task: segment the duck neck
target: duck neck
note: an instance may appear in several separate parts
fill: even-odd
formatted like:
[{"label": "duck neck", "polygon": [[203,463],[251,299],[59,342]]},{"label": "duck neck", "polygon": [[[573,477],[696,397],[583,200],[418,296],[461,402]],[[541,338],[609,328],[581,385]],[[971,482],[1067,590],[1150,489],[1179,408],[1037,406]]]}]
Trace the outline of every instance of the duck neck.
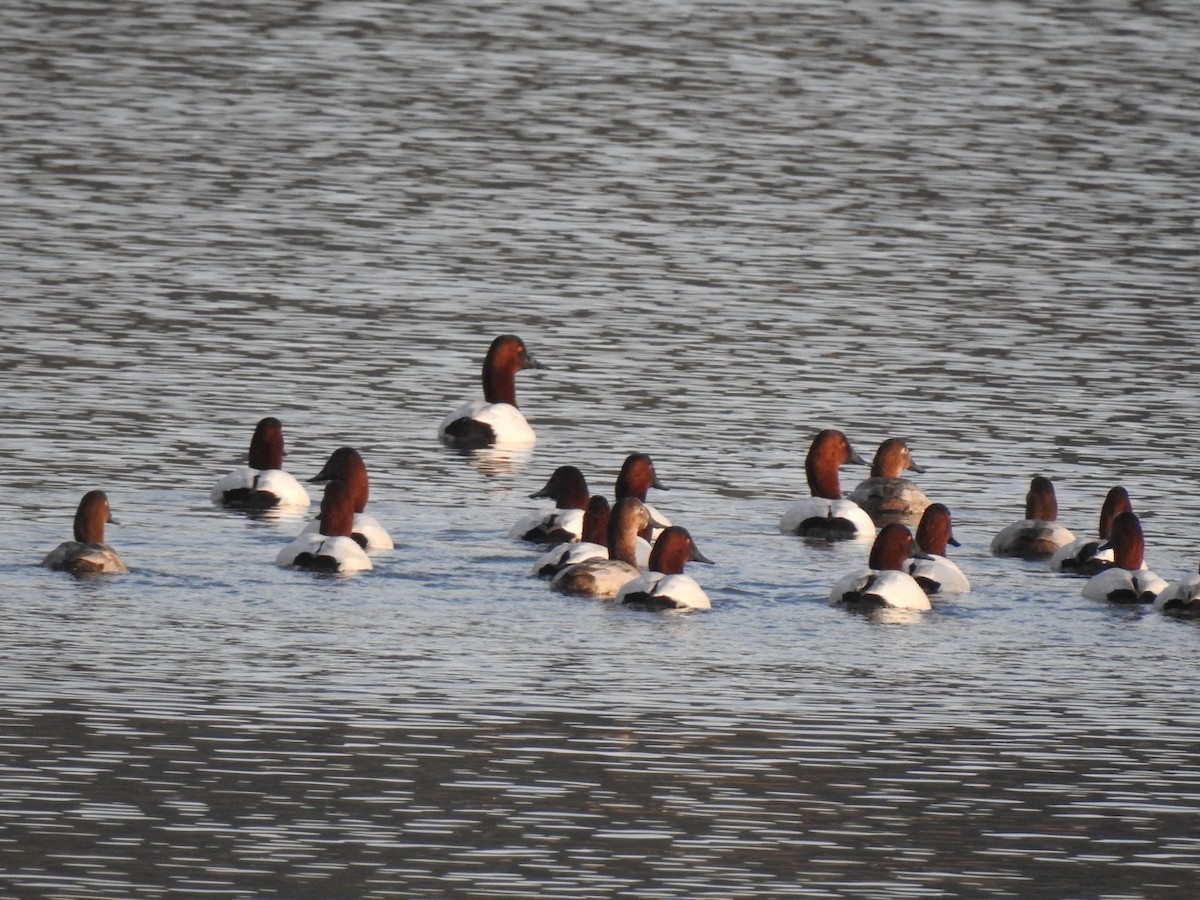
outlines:
[{"label": "duck neck", "polygon": [[823,463],[819,460],[810,459],[806,464],[806,471],[808,483],[812,496],[833,500],[837,500],[842,498],[838,468],[836,464]]},{"label": "duck neck", "polygon": [[645,509],[640,502],[634,498],[627,498],[618,504],[610,516],[608,531],[609,558],[637,566],[636,543],[639,529],[643,526],[644,515],[639,518],[638,512]]},{"label": "duck neck", "polygon": [[80,543],[103,543],[105,524],[110,518],[107,500],[101,492],[93,491],[84,497],[76,513],[73,526],[74,540]]},{"label": "duck neck", "polygon": [[269,420],[261,421],[253,436],[249,449],[248,462],[250,467],[258,470],[281,469],[284,455],[284,443],[282,429],[278,424]]},{"label": "duck neck", "polygon": [[514,354],[508,344],[502,344],[490,348],[483,367],[482,380],[485,400],[489,403],[505,403],[516,407],[515,376],[520,367],[520,361]]},{"label": "duck neck", "polygon": [[652,550],[649,562],[649,569],[666,575],[677,574],[682,574],[686,563],[691,555],[689,543],[678,534],[664,531],[655,543]]}]

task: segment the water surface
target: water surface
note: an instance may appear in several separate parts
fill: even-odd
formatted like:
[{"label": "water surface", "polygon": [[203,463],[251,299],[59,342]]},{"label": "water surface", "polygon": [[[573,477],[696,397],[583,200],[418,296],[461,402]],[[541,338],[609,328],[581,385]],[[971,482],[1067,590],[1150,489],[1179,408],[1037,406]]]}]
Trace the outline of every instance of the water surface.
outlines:
[{"label": "water surface", "polygon": [[[1195,330],[1200,14],[1188,3],[943,3],[283,4],[8,5],[0,16],[3,385],[0,718],[0,894],[55,897],[206,896],[1192,896],[1200,854],[1194,624],[1082,600],[1077,582],[988,554],[990,536],[1019,516],[1030,475],[1054,477],[1065,523],[1090,534],[1109,486],[1125,484],[1147,531],[1149,564],[1168,579],[1196,569]],[[852,615],[824,602],[833,579],[864,562],[864,546],[812,547],[775,532],[780,513],[801,492],[807,442],[822,427],[842,427],[864,456],[891,434],[909,438],[927,493],[951,506],[973,592],[909,619]],[[504,535],[557,464],[574,463],[606,494],[626,453],[650,451],[669,490],[652,499],[718,562],[695,573],[715,602],[709,614],[669,617],[562,599],[527,573],[534,553]],[[277,569],[271,561],[302,520],[245,518],[210,506],[208,488],[243,459],[254,422],[268,414],[285,421],[291,471],[309,478],[337,445],[358,446],[372,471],[372,509],[399,543],[362,577],[331,580]],[[485,345],[503,331],[519,332],[550,371],[521,374],[518,396],[540,439],[530,458],[474,461],[437,446],[437,421],[475,391]],[[67,532],[80,495],[103,487],[120,522],[107,533],[134,571],[123,577],[78,583],[36,565]]]}]

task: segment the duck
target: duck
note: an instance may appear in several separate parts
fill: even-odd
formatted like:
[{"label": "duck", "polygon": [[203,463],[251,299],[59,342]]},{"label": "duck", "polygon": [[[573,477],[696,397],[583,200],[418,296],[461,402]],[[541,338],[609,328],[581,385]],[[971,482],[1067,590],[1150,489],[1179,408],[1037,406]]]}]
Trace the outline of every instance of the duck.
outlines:
[{"label": "duck", "polygon": [[439,439],[448,446],[456,449],[471,450],[492,447],[504,449],[530,447],[536,443],[536,435],[516,405],[515,376],[522,369],[547,369],[530,354],[521,338],[511,334],[503,334],[494,339],[485,357],[482,374],[484,398],[465,402],[446,416],[439,426]]},{"label": "duck", "polygon": [[858,504],[842,496],[838,471],[841,465],[852,463],[866,465],[865,461],[854,451],[844,433],[835,429],[827,429],[818,433],[812,442],[806,458],[805,467],[808,484],[812,496],[795,501],[785,512],[779,524],[780,532],[831,541],[850,539],[869,540],[875,536],[876,527],[870,516]]},{"label": "duck", "polygon": [[319,531],[303,533],[283,548],[276,557],[275,563],[282,567],[293,567],[324,573],[347,573],[373,569],[372,563],[366,552],[352,537],[355,500],[354,488],[347,481],[333,480],[326,485],[320,508]]},{"label": "duck", "polygon": [[1143,530],[1137,515],[1129,510],[1118,514],[1113,520],[1108,541],[1100,546],[1100,550],[1113,549],[1113,562],[1109,567],[1090,577],[1083,585],[1082,594],[1087,598],[1125,604],[1141,604],[1154,602],[1167,586],[1167,582],[1144,566],[1144,554],[1145,544]]},{"label": "duck", "polygon": [[684,572],[684,565],[690,561],[712,564],[711,560],[701,553],[686,528],[672,525],[663,529],[656,539],[648,561],[648,571],[636,577],[621,587],[617,595],[617,602],[644,608],[674,610],[706,610],[711,608],[711,601],[698,583]]},{"label": "duck", "polygon": [[905,439],[894,437],[882,441],[874,457],[869,477],[858,484],[850,494],[850,498],[867,512],[877,527],[892,521],[899,521],[910,525],[918,522],[931,501],[914,482],[901,476],[905,470],[923,474],[926,470],[914,461]]},{"label": "duck", "polygon": [[916,579],[905,570],[906,560],[923,557],[925,553],[917,546],[910,528],[901,523],[889,523],[880,530],[873,543],[867,569],[844,576],[834,584],[830,594],[830,601],[835,604],[872,608],[883,607],[912,610],[931,610],[931,604],[928,596]]},{"label": "duck", "polygon": [[586,479],[579,467],[564,465],[556,468],[543,488],[529,495],[531,499],[546,498],[554,500],[557,508],[549,512],[538,512],[525,515],[511,527],[508,534],[509,538],[542,544],[556,544],[580,540],[585,512],[590,496]]},{"label": "duck", "polygon": [[[394,548],[394,541],[375,517],[364,511],[369,498],[369,478],[365,464],[360,453],[353,447],[340,447],[333,452],[318,474],[309,479],[309,483],[323,483],[337,480],[346,482],[350,487],[353,498],[354,513],[350,537],[366,551],[390,550]],[[306,533],[320,532],[320,517],[304,528]]]},{"label": "duck", "polygon": [[[550,578],[563,569],[589,559],[603,559],[608,557],[607,532],[611,511],[609,500],[602,495],[591,495],[583,515],[582,529],[579,541],[562,541],[540,555],[533,565],[533,575]],[[638,567],[648,563],[649,551],[648,545],[643,559],[638,555]]]},{"label": "duck", "polygon": [[1200,574],[1195,574],[1167,584],[1154,600],[1154,607],[1165,614],[1182,618],[1200,618]]},{"label": "duck", "polygon": [[646,505],[652,519],[660,524],[646,528],[640,536],[646,542],[642,550],[648,559],[651,543],[663,529],[673,523],[647,501],[648,490],[652,487],[661,490],[669,490],[658,477],[651,456],[643,452],[635,452],[628,455],[623,462],[614,486],[614,502],[618,502],[626,497],[635,497]]},{"label": "duck", "polygon": [[1097,538],[1077,538],[1059,547],[1050,557],[1047,567],[1052,571],[1089,577],[1110,566],[1113,559],[1112,549],[1102,551],[1098,548],[1109,539],[1112,523],[1116,516],[1122,512],[1133,512],[1132,505],[1127,489],[1120,485],[1110,488],[1101,507]]},{"label": "duck", "polygon": [[1057,521],[1058,509],[1055,489],[1051,479],[1038,475],[1033,477],[1026,498],[1025,518],[1009,525],[996,534],[991,543],[991,553],[998,557],[1013,557],[1028,560],[1046,560],[1060,547],[1074,540],[1074,536],[1067,528]]},{"label": "duck", "polygon": [[211,491],[212,502],[232,508],[250,510],[263,510],[283,508],[301,508],[309,506],[311,501],[307,492],[296,478],[282,469],[284,454],[284,440],[282,424],[277,417],[265,417],[257,423],[250,443],[248,466],[238,469],[222,478]]},{"label": "duck", "polygon": [[105,524],[119,524],[112,516],[107,496],[103,490],[93,490],[86,493],[81,500],[75,513],[73,530],[74,540],[62,543],[44,557],[42,565],[49,569],[68,572],[76,576],[99,574],[119,574],[128,572],[127,566],[113,548],[104,542]]},{"label": "duck", "polygon": [[636,542],[639,532],[648,526],[658,526],[645,505],[635,497],[625,497],[613,506],[607,529],[607,557],[600,559],[590,559],[564,569],[557,573],[551,581],[551,589],[574,596],[588,596],[604,599],[614,599],[624,584],[641,574],[636,552]]},{"label": "duck", "polygon": [[924,510],[915,535],[916,544],[926,556],[907,559],[903,567],[930,596],[944,594],[970,592],[970,581],[958,565],[946,557],[946,546],[961,546],[953,535],[951,511],[944,503],[930,503]]}]

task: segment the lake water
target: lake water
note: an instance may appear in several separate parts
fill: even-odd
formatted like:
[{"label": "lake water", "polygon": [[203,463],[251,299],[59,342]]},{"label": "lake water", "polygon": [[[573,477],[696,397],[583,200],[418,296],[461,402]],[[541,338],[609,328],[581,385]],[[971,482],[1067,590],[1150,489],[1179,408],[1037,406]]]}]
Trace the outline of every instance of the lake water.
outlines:
[{"label": "lake water", "polygon": [[[1030,476],[1052,476],[1067,526],[1091,534],[1108,487],[1124,483],[1146,527],[1149,565],[1169,579],[1197,569],[1197,211],[1200,201],[1200,7],[1188,2],[654,3],[8,3],[0,13],[0,279],[5,427],[0,435],[0,895],[19,897],[946,897],[1192,897],[1200,886],[1200,717],[1192,684],[1200,641],[1196,624],[1083,600],[1078,582],[987,553],[992,534],[1020,516]],[[973,592],[903,620],[829,608],[828,586],[865,560],[864,545],[814,546],[776,533],[779,514],[805,490],[802,459],[822,427],[841,427],[864,456],[892,434],[909,438],[927,494],[950,505]],[[651,497],[717,564],[694,572],[715,602],[711,612],[669,617],[556,596],[528,572],[535,552],[504,535],[557,464],[577,464],[604,494],[633,450],[650,452],[667,487]],[[306,479],[342,444],[358,447],[372,472],[372,509],[399,544],[359,578],[321,578],[272,565],[301,519],[250,519],[212,507],[207,490],[243,459],[255,421],[268,414],[285,422],[289,469]],[[517,394],[540,439],[530,457],[471,459],[436,443],[441,415],[478,391],[478,366],[492,336],[516,331],[549,370],[521,374]],[[131,574],[81,583],[37,565],[69,531],[79,497],[104,488],[120,523],[107,530]]]}]

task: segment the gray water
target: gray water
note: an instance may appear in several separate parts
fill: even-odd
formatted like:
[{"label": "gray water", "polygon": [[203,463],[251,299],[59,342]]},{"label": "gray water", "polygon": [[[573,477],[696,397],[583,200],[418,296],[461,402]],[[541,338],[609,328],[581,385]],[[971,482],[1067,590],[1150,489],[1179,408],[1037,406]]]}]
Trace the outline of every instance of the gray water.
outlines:
[{"label": "gray water", "polygon": [[[987,553],[992,534],[1020,516],[1030,475],[1054,477],[1065,524],[1091,534],[1106,489],[1124,483],[1146,528],[1149,565],[1169,579],[1197,569],[1197,212],[1200,189],[1200,8],[1190,3],[501,3],[79,3],[7,3],[0,13],[0,359],[7,417],[0,439],[0,895],[19,897],[764,896],[1193,897],[1200,881],[1200,715],[1195,705],[1196,624],[1083,600],[1078,582]],[[822,427],[841,427],[865,457],[888,435],[908,437],[927,493],[951,506],[973,592],[913,617],[857,616],[825,603],[831,581],[864,562],[863,545],[813,546],[776,533],[779,514],[803,492],[807,442]],[[626,453],[649,451],[668,490],[651,498],[718,563],[694,572],[715,602],[711,612],[669,617],[558,597],[528,573],[534,552],[504,536],[556,465],[574,463],[606,494]],[[337,445],[356,445],[372,470],[372,509],[399,544],[358,578],[318,578],[271,564],[302,519],[250,519],[211,507],[208,488],[243,459],[255,421],[267,414],[284,420],[290,471],[310,478]],[[521,374],[517,393],[540,441],[526,458],[467,458],[437,445],[440,416],[477,391],[479,362],[493,335],[518,332],[550,370]],[[78,497],[96,486],[109,492],[128,575],[81,583],[37,565],[68,534]]]}]

